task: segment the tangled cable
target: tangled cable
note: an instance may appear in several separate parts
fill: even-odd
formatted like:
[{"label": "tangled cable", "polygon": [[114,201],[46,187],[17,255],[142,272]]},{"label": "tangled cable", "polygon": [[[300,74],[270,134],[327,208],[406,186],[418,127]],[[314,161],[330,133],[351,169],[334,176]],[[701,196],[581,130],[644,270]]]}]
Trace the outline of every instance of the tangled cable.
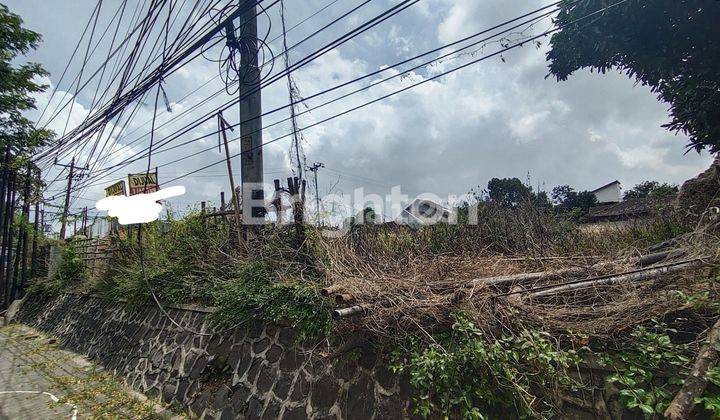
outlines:
[{"label": "tangled cable", "polygon": [[[233,95],[239,92],[241,84],[248,86],[258,85],[271,74],[274,66],[275,57],[267,41],[272,28],[272,21],[266,9],[259,5],[262,14],[266,16],[268,21],[268,26],[267,30],[262,38],[247,33],[247,27],[251,22],[239,22],[239,27],[231,20],[227,19],[231,12],[233,5],[229,4],[221,8],[213,8],[211,18],[216,25],[224,25],[223,30],[206,44],[202,51],[202,55],[205,59],[217,63],[219,73],[228,94]],[[213,58],[214,54],[210,54],[210,49],[220,44],[218,58]]]}]

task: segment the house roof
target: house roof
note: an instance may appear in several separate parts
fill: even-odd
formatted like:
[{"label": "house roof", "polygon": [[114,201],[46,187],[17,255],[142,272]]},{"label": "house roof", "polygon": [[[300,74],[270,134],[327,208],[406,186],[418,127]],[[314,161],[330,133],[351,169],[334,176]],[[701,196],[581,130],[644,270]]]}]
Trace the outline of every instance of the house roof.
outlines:
[{"label": "house roof", "polygon": [[404,210],[410,212],[417,209],[420,205],[425,204],[438,210],[445,211],[450,211],[440,204],[435,202],[431,200],[425,199],[415,198],[412,202],[405,207]]},{"label": "house roof", "polygon": [[587,217],[592,220],[610,218],[633,217],[641,216],[651,212],[659,207],[671,204],[675,196],[660,198],[644,198],[628,199],[618,203],[595,206],[589,210]]},{"label": "house roof", "polygon": [[619,184],[621,183],[617,180],[615,180],[594,190],[590,191],[593,193],[597,192],[603,189],[613,185],[615,184]]}]

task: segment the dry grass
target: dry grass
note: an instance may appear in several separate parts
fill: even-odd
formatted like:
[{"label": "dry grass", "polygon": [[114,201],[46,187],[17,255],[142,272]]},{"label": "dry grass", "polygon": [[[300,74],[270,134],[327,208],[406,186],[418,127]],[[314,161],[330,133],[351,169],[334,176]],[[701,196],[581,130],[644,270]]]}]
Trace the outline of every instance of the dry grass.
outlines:
[{"label": "dry grass", "polygon": [[[685,254],[659,263],[663,264],[700,257],[709,257],[706,265],[700,268],[638,281],[594,287],[542,298],[529,298],[528,293],[535,288],[635,270],[639,256],[649,253],[647,246],[672,237],[674,232],[679,232],[672,215],[666,215],[644,222],[603,229],[584,229],[535,210],[520,214],[523,210],[512,209],[510,216],[495,212],[496,219],[479,226],[439,226],[424,228],[417,232],[404,228],[363,227],[342,239],[325,239],[317,243],[327,284],[340,293],[352,295],[353,301],[339,303],[338,307],[360,305],[367,310],[365,316],[343,320],[339,324],[340,334],[354,334],[363,330],[381,341],[401,339],[409,334],[429,337],[435,332],[447,329],[453,312],[462,311],[471,316],[479,327],[490,333],[528,323],[546,330],[562,333],[572,330],[606,338],[652,318],[687,309],[689,305],[681,296],[707,292],[711,297],[720,296],[720,290],[715,282],[708,280],[718,256],[717,230],[711,226],[675,237],[669,248],[685,250]],[[490,285],[479,279],[523,273],[555,271],[576,268],[574,272],[552,278]]]}]

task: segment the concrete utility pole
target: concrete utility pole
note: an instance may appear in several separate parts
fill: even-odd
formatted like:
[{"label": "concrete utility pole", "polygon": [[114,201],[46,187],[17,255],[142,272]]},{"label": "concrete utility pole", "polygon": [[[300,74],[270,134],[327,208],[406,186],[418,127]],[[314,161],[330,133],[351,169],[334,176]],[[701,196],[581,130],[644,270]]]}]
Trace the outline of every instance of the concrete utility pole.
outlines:
[{"label": "concrete utility pole", "polygon": [[263,179],[262,122],[261,118],[262,106],[260,86],[261,76],[258,60],[257,19],[256,6],[252,6],[240,16],[241,27],[240,42],[244,47],[241,56],[241,65],[239,85],[240,104],[241,164],[241,174],[243,201],[243,220],[245,224],[260,224],[264,222],[265,211],[264,206],[255,206],[249,207],[250,200],[264,200]]},{"label": "concrete utility pole", "polygon": [[75,169],[84,169],[75,166],[75,158],[73,157],[70,165],[58,164],[57,165],[69,168],[69,172],[67,185],[65,199],[61,221],[61,227],[59,237],[60,240],[64,240],[65,238],[67,219],[69,208],[70,196],[74,174]]},{"label": "concrete utility pole", "polygon": [[320,168],[324,168],[324,163],[319,162],[315,162],[311,167],[307,167],[306,169],[314,173],[314,181],[316,201],[316,213],[317,225],[320,226],[320,200],[318,188],[318,182],[317,173]]}]

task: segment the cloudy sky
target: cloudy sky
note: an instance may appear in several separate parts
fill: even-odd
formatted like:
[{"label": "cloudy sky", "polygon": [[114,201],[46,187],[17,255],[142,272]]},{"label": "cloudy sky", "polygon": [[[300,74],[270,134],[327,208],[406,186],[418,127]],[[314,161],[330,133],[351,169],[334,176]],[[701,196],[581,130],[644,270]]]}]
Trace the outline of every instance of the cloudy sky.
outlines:
[{"label": "cloudy sky", "polygon": [[[665,131],[660,125],[668,121],[667,104],[659,103],[648,89],[617,73],[600,75],[583,70],[561,84],[547,77],[546,38],[541,45],[519,48],[432,81],[378,103],[304,131],[306,162],[322,161],[327,167],[319,172],[320,193],[350,194],[359,186],[372,193],[387,194],[391,186],[400,185],[407,195],[429,192],[439,195],[461,194],[496,177],[529,178],[533,187],[549,190],[555,185],[568,184],[580,190],[596,188],[617,178],[626,189],[643,180],[679,183],[705,169],[712,159],[707,154],[685,153],[686,137]],[[422,0],[406,10],[322,57],[295,73],[296,84],[304,97],[443,45],[545,5],[542,1],[490,0]],[[68,79],[59,79],[95,6],[95,0],[9,0],[6,5],[25,19],[26,26],[43,34],[44,42],[28,59],[42,63],[51,74],[48,82],[58,91],[51,101],[49,92],[38,97],[40,109],[50,100],[49,110],[56,109],[64,92],[74,90]],[[159,107],[158,122],[177,119],[155,132],[160,139],[230,98],[226,92],[215,96],[206,104],[193,111],[186,111],[221,88],[217,65],[201,56],[166,80],[165,86],[173,113]],[[472,54],[455,56],[299,117],[301,128],[501,49],[497,41]],[[363,2],[358,0],[287,0],[287,26],[291,28],[325,6],[332,5],[287,33],[290,46]],[[152,165],[160,165],[160,182],[222,159],[216,147],[195,157],[163,166],[179,157],[217,145],[217,138],[213,136],[155,156]],[[399,1],[374,0],[290,52],[293,63]],[[180,208],[204,200],[218,203],[220,191],[229,191],[224,165],[218,165],[173,183],[186,185],[188,193],[174,204]],[[127,123],[126,135],[110,139],[116,145],[109,163],[131,155],[147,145],[148,137],[122,147],[148,132],[153,100],[146,100],[135,118]],[[289,137],[266,146],[265,151],[265,181],[290,176]],[[71,116],[67,106],[48,126],[59,132],[80,122],[86,116],[97,87],[92,84],[78,95]],[[146,160],[122,169],[74,195],[74,207],[90,206],[102,196],[102,187],[147,164]],[[288,103],[287,85],[283,81],[263,89],[263,110],[269,110]],[[280,35],[279,7],[272,7],[260,20],[261,32],[271,26],[268,41]],[[119,0],[103,0],[98,26],[102,31],[121,4]],[[290,133],[288,121],[268,128],[262,135],[265,142]],[[214,118],[174,142],[181,142],[216,130]],[[87,68],[95,69],[108,53],[100,46],[89,58]],[[352,87],[363,86],[411,67],[393,68]],[[552,25],[545,19],[524,32],[536,35]],[[287,109],[264,118],[265,125],[287,118]],[[336,93],[308,101],[309,108],[340,95]],[[275,55],[283,50],[279,39],[269,44]],[[62,183],[50,185],[48,196],[62,190]],[[79,72],[77,57],[67,73],[72,76]],[[228,112],[228,119],[237,122],[237,112]],[[187,94],[207,82],[206,86],[186,98]],[[230,150],[239,151],[239,142],[234,142]],[[139,0],[128,0],[128,9]],[[283,66],[278,60],[274,72]],[[233,163],[239,172],[239,158]]]}]

